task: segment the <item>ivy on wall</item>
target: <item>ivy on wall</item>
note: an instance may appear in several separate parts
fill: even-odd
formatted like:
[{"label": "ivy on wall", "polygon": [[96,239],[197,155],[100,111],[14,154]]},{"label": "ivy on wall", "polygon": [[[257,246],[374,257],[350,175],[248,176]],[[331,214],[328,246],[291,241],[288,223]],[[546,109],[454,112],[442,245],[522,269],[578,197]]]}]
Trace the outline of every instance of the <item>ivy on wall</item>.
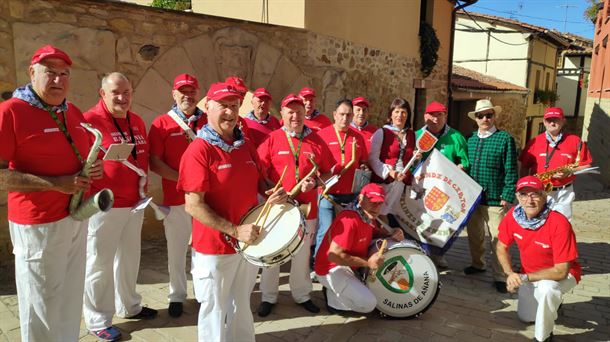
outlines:
[{"label": "ivy on wall", "polygon": [[421,65],[420,69],[426,78],[433,70],[437,62],[438,58],[438,51],[440,44],[435,31],[433,27],[429,24],[425,22],[421,22],[419,31],[420,43],[420,51]]}]

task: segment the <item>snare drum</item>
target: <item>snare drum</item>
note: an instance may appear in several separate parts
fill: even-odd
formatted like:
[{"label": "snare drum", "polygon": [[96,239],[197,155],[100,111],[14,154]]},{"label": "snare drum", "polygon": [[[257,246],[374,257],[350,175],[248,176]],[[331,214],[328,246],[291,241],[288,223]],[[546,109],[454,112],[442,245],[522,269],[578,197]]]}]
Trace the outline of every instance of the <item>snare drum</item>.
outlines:
[{"label": "snare drum", "polygon": [[[287,203],[279,205],[272,205],[267,218],[259,233],[259,237],[253,244],[249,245],[239,241],[238,252],[249,262],[257,266],[264,267],[278,266],[288,262],[297,251],[302,247],[305,234],[305,219],[298,207],[291,203]],[[239,224],[255,223],[256,220],[264,205],[264,203],[257,206],[247,213]]]},{"label": "snare drum", "polygon": [[[439,274],[433,262],[415,242],[408,240],[397,242],[388,240],[388,249],[384,255],[385,261],[381,267],[367,276],[366,285],[373,293],[377,300],[377,309],[384,315],[397,318],[408,318],[417,317],[424,313],[435,301],[440,289]],[[382,242],[378,239],[373,241],[369,250],[369,256],[377,252]]]}]

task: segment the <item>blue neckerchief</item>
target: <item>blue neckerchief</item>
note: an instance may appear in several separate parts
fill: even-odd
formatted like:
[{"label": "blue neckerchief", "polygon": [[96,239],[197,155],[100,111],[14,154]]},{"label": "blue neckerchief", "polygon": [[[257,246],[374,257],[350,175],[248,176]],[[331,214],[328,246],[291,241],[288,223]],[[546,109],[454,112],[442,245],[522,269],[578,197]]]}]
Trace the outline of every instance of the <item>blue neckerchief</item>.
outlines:
[{"label": "blue neckerchief", "polygon": [[318,116],[319,114],[320,116],[320,112],[316,109],[314,109],[314,110],[311,115],[312,116],[308,116],[306,115],[305,117],[306,119],[311,120]]},{"label": "blue neckerchief", "polygon": [[518,224],[524,229],[535,230],[539,229],[543,225],[544,225],[547,219],[551,209],[550,208],[551,201],[550,201],[546,203],[545,202],[545,206],[539,215],[531,219],[528,219],[522,206],[518,204],[515,208],[513,212],[513,217]]},{"label": "blue neckerchief", "polygon": [[551,147],[555,148],[563,138],[563,132],[560,132],[557,137],[555,141],[548,132],[549,131],[545,132],[546,138],[546,139]]},{"label": "blue neckerchief", "polygon": [[13,92],[12,97],[20,99],[26,102],[35,107],[46,111],[61,112],[67,112],[68,108],[67,101],[65,98],[60,105],[56,106],[51,106],[43,102],[40,98],[34,91],[30,83],[26,85],[18,88]]},{"label": "blue neckerchief", "polygon": [[175,113],[188,125],[193,122],[197,121],[203,114],[202,110],[198,108],[197,107],[195,111],[192,116],[187,117],[178,107],[177,104],[174,104],[171,109],[174,113]]},{"label": "blue neckerchief", "polygon": [[[304,138],[306,137],[313,132],[311,129],[306,126],[303,126],[303,130],[301,134],[303,139]],[[288,131],[288,129],[287,128],[283,126],[282,129],[284,132],[288,133],[289,136],[299,138],[299,134],[293,131]]]},{"label": "blue neckerchief", "polygon": [[246,119],[247,118],[254,121],[259,123],[260,124],[266,125],[269,121],[270,114],[268,113],[266,118],[262,120],[260,120],[254,115],[253,110],[246,115]]},{"label": "blue neckerchief", "polygon": [[350,125],[355,128],[359,130],[361,130],[365,128],[369,125],[368,120],[364,125],[360,126],[357,125],[353,122],[352,121]]},{"label": "blue neckerchief", "polygon": [[[440,138],[448,133],[450,128],[448,124],[445,124],[444,128],[443,128],[439,134],[435,134],[431,132],[429,133],[431,133],[436,136],[436,137],[440,139]],[[428,130],[428,126],[426,125],[425,124],[423,128],[426,130]]]},{"label": "blue neckerchief", "polygon": [[349,210],[357,212],[362,221],[370,225],[374,225],[371,219],[366,215],[358,202],[358,198],[357,196],[354,200],[347,204],[344,210]]},{"label": "blue neckerchief", "polygon": [[225,152],[229,153],[234,150],[237,149],[244,144],[245,140],[241,130],[237,127],[234,128],[234,133],[235,139],[233,144],[229,144],[224,141],[220,135],[215,130],[214,131],[208,123],[199,130],[197,134],[197,138],[203,139],[209,143],[213,145],[217,146]]}]

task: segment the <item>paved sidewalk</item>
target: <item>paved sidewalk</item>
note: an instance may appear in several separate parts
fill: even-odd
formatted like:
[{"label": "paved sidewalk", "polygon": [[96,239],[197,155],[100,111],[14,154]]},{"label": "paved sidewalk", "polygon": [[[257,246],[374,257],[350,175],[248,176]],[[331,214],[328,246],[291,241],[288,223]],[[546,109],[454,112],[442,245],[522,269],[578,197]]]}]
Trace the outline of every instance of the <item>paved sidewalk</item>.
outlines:
[{"label": "paved sidewalk", "polygon": [[[504,295],[497,293],[491,284],[490,272],[473,276],[466,276],[460,271],[470,264],[467,237],[461,235],[447,255],[451,268],[441,273],[442,288],[434,305],[421,318],[410,320],[391,320],[380,318],[376,315],[343,317],[329,314],[324,309],[315,317],[293,303],[288,287],[288,273],[282,272],[279,303],[272,314],[263,320],[254,315],[257,341],[316,341],[453,341],[525,341],[533,339],[533,325],[519,322],[516,316],[516,295]],[[610,221],[610,193],[584,193],[578,197],[589,200],[575,202],[574,220],[583,271],[583,280],[565,299],[555,330],[555,341],[610,341]],[[142,267],[139,275],[138,290],[143,295],[143,304],[160,310],[159,317],[150,321],[130,321],[116,318],[114,323],[123,332],[124,340],[145,341],[195,341],[198,305],[192,298],[192,285],[189,280],[189,299],[185,305],[185,314],[179,319],[169,318],[167,310],[168,281],[164,240],[144,243],[142,254]],[[0,269],[0,341],[19,341],[19,324],[12,268]],[[320,284],[314,284],[313,301],[323,308],[323,302]],[[252,297],[252,311],[261,301],[257,285]],[[83,324],[81,332],[81,341],[97,341],[93,336],[88,335]]]}]

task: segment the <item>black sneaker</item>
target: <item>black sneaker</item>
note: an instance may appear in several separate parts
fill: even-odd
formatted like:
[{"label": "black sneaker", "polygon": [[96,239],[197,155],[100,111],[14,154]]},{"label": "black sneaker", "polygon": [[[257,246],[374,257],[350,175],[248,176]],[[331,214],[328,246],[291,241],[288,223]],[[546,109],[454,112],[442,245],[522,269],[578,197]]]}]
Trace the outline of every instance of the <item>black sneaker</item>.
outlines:
[{"label": "black sneaker", "polygon": [[157,310],[146,307],[142,307],[142,310],[137,314],[133,316],[129,317],[126,318],[129,319],[143,319],[147,320],[148,319],[152,319],[156,317],[158,312]]},{"label": "black sneaker", "polygon": [[351,311],[337,309],[330,306],[328,303],[327,293],[328,289],[325,287],[323,287],[323,293],[325,304],[327,311],[331,314],[339,315],[343,316],[348,314]]},{"label": "black sneaker", "polygon": [[172,317],[176,318],[181,316],[183,312],[183,303],[181,302],[170,302],[168,310],[169,315]]},{"label": "black sneaker", "polygon": [[508,293],[506,285],[506,283],[501,281],[495,281],[494,284],[494,286],[498,292],[505,294]]},{"label": "black sneaker", "polygon": [[320,309],[310,300],[307,301],[302,303],[299,303],[299,305],[303,307],[306,310],[312,313],[319,313],[320,311]]},{"label": "black sneaker", "polygon": [[258,316],[260,317],[264,317],[268,316],[271,312],[275,304],[269,302],[263,301],[259,306],[257,312]]},{"label": "black sneaker", "polygon": [[[543,341],[542,342],[552,342],[553,340],[553,334],[551,333],[549,337]],[[535,342],[540,342],[540,341],[535,338],[532,340]]]},{"label": "black sneaker", "polygon": [[482,269],[471,266],[464,268],[463,272],[467,275],[482,273],[486,272],[486,269]]}]

